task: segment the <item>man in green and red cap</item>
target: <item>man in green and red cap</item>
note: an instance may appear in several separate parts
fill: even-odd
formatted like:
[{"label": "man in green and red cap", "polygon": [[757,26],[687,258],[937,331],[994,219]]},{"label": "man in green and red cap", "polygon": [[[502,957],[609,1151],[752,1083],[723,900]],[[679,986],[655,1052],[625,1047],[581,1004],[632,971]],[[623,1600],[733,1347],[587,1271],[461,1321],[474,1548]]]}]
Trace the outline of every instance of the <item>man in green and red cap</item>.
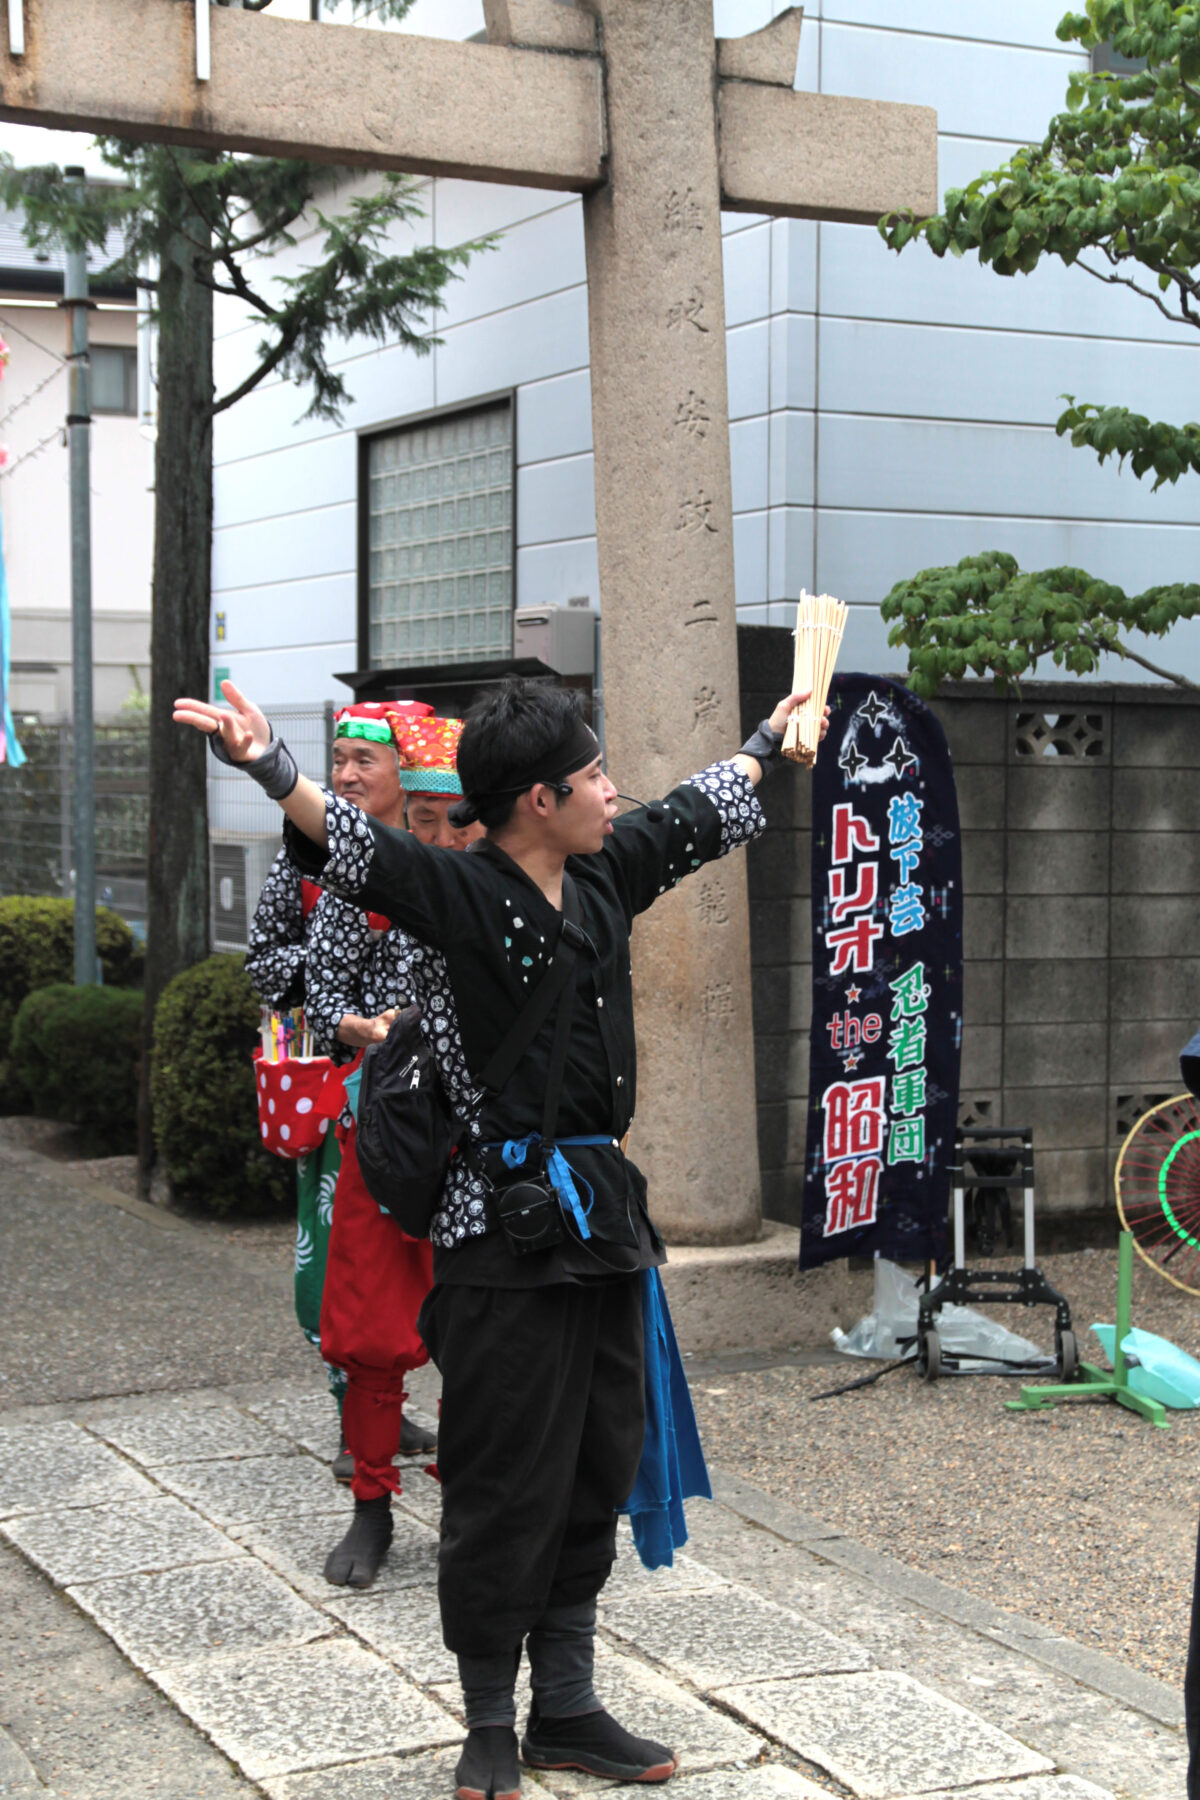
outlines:
[{"label": "man in green and red cap", "polygon": [[[309,1005],[308,955],[313,917],[323,890],[303,878],[281,848],[267,876],[250,927],[245,970],[262,1001],[276,1012]],[[433,712],[425,702],[350,705],[335,714],[331,785],[334,792],[387,825],[404,826],[406,797],[401,783],[397,742],[392,720],[418,719]],[[320,1318],[334,1197],[341,1161],[341,1148],[336,1132],[329,1130],[317,1150],[297,1162],[297,1238],[294,1279],[295,1312],[305,1339],[321,1351]],[[345,1374],[325,1359],[329,1385],[340,1413],[346,1388]],[[353,1463],[344,1445],[333,1465],[336,1478],[349,1482]],[[428,1448],[427,1434],[420,1433],[421,1441],[406,1447],[416,1451]]]}]

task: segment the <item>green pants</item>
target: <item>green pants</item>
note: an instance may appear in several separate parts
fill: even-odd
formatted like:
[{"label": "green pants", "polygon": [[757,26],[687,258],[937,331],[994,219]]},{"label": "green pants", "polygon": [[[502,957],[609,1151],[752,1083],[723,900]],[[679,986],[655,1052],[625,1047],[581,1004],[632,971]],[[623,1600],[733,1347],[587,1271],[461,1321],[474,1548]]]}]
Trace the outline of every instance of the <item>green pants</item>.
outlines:
[{"label": "green pants", "polygon": [[[333,1213],[334,1197],[341,1161],[341,1149],[334,1130],[330,1129],[317,1151],[297,1161],[298,1222],[295,1260],[294,1293],[296,1315],[305,1338],[320,1351],[320,1321],[327,1254]],[[340,1408],[347,1378],[341,1371],[326,1365],[330,1389]]]}]

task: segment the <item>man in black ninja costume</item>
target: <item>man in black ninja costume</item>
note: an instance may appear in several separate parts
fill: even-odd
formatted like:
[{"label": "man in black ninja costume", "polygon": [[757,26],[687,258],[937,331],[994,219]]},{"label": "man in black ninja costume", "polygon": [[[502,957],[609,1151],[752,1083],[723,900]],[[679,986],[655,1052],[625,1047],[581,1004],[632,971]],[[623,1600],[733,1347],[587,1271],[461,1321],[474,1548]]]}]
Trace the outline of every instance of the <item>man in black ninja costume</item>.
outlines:
[{"label": "man in black ninja costume", "polygon": [[[456,1771],[458,1800],[517,1800],[520,1788],[514,1688],[523,1646],[529,1655],[532,1701],[520,1754],[535,1769],[575,1768],[625,1782],[665,1782],[677,1766],[671,1749],[627,1732],[603,1707],[592,1688],[596,1598],[614,1562],[617,1509],[630,1497],[642,1454],[645,1421],[641,1272],[663,1263],[666,1251],[647,1211],[645,1178],[621,1150],[636,1101],[630,945],[632,920],[682,878],[759,834],[765,823],[754,788],[777,761],[788,716],[804,695],[785,698],[737,755],[685,780],[660,803],[617,816],[617,795],[573,695],[543,683],[509,684],[471,714],[457,752],[466,818],[479,818],[487,833],[464,854],[442,851],[382,825],[304,778],[260,711],[226,681],[228,711],[194,699],[176,702],[175,720],[211,733],[216,754],[243,767],[288,814],[287,846],[304,875],[387,917],[445,961],[439,979],[423,992],[425,1021],[444,1085],[465,1128],[431,1222],[435,1279],[419,1325],[444,1380],[438,1456],[443,1502],[438,1589],[445,1643],[458,1657],[469,1735]],[[498,1095],[477,1084],[552,962],[562,936],[576,948],[565,1064],[552,1010]],[[542,1176],[547,1199],[542,1218],[505,1213],[506,1185]],[[552,1157],[539,1157],[545,1097],[556,1059],[562,1074]]]}]

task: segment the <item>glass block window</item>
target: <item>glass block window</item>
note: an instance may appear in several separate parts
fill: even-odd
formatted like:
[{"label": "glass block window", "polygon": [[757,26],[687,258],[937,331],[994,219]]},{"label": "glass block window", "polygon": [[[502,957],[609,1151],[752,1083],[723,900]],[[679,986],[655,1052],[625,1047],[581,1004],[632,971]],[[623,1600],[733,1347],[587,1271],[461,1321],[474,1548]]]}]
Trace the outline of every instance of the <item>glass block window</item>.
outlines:
[{"label": "glass block window", "polygon": [[512,655],[513,571],[512,404],[507,400],[478,410],[424,421],[371,439],[367,451],[369,574],[369,661],[371,668],[504,658]]}]

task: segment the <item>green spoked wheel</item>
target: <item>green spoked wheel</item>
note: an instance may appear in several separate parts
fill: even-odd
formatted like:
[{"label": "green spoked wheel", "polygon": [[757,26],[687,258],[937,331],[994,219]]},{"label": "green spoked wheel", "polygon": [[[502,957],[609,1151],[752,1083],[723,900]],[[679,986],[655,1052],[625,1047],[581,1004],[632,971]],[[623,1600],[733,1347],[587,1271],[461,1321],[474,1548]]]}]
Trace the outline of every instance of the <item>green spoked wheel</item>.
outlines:
[{"label": "green spoked wheel", "polygon": [[1117,1206],[1122,1225],[1131,1233],[1137,1253],[1165,1279],[1188,1293],[1200,1296],[1200,1104],[1190,1092],[1159,1103],[1139,1119],[1125,1140],[1117,1162],[1115,1180]]}]

